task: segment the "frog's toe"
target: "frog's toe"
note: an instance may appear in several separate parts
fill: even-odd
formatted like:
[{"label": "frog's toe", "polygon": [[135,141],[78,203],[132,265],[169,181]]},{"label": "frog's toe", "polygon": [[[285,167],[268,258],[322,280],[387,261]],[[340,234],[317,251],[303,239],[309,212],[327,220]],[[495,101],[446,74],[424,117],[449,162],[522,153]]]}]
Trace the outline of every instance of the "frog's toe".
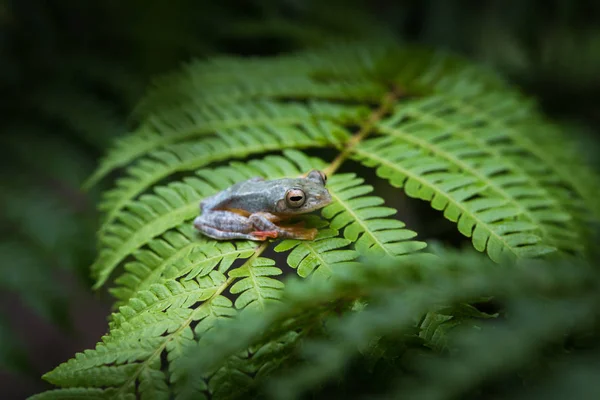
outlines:
[{"label": "frog's toe", "polygon": [[268,238],[273,238],[273,239],[278,237],[278,232],[276,231],[255,231],[250,233],[254,236],[259,240],[265,240]]},{"label": "frog's toe", "polygon": [[309,229],[297,227],[289,227],[285,229],[285,236],[289,238],[297,239],[302,240],[314,240],[318,233],[318,230],[314,228],[309,228]]}]

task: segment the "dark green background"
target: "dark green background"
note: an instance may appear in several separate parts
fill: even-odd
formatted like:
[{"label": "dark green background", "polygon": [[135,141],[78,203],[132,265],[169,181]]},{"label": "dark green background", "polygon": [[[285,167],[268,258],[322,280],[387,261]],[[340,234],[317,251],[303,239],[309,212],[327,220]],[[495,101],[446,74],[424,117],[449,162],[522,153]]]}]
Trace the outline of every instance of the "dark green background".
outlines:
[{"label": "dark green background", "polygon": [[[326,1],[290,0],[286,1],[98,0],[0,0],[0,92],[1,96],[0,181],[0,364],[3,399],[18,399],[48,388],[38,377],[83,349],[93,347],[105,330],[111,299],[106,293],[92,294],[87,270],[95,254],[96,203],[99,193],[110,184],[110,179],[87,194],[80,191],[78,186],[92,171],[114,137],[123,134],[136,123],[127,117],[152,76],[177,68],[185,60],[221,53],[245,55],[270,55],[320,44],[329,39],[377,37],[391,35],[403,40],[453,50],[479,62],[488,63],[541,103],[548,116],[563,126],[581,145],[581,154],[595,164],[600,111],[600,3],[596,1],[538,1],[530,0],[464,1],[453,0],[425,1]],[[407,222],[425,237],[438,237],[450,243],[463,242],[453,225],[443,223],[438,214],[415,202],[392,201],[391,205],[404,207]]]}]

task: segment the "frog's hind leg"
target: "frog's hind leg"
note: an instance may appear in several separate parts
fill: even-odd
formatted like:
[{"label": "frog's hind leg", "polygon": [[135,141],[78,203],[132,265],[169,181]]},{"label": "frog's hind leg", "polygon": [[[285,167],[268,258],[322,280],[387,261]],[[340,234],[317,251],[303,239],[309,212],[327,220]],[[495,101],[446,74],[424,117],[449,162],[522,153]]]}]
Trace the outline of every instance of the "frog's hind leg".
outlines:
[{"label": "frog's hind leg", "polygon": [[266,240],[266,238],[259,238],[249,233],[254,230],[254,226],[248,218],[232,212],[224,211],[212,211],[198,216],[194,221],[194,227],[207,236],[219,240],[241,239],[254,240]]}]

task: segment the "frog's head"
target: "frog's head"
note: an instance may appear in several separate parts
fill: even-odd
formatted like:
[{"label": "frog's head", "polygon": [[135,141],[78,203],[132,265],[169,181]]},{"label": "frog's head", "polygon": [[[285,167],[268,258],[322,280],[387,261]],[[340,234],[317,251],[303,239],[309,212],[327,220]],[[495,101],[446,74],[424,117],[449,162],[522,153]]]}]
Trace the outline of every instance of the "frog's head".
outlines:
[{"label": "frog's head", "polygon": [[301,214],[310,212],[321,208],[331,203],[332,199],[329,191],[325,188],[327,177],[322,171],[312,170],[304,178],[300,178],[287,180],[287,185],[284,197],[277,202],[276,207],[278,213],[285,214]]}]

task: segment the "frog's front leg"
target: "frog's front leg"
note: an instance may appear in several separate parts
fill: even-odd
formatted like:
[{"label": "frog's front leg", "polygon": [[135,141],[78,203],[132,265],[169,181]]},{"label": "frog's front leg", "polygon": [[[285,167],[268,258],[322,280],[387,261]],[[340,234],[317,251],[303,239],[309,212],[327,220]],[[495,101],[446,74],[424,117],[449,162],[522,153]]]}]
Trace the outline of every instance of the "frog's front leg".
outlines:
[{"label": "frog's front leg", "polygon": [[242,239],[253,240],[266,240],[267,237],[257,236],[250,233],[255,230],[253,223],[246,217],[230,211],[214,211],[210,210],[204,212],[194,220],[194,227],[205,235],[218,240]]},{"label": "frog's front leg", "polygon": [[265,212],[258,212],[249,216],[249,219],[257,229],[257,231],[251,233],[258,236],[265,235],[269,237],[288,238],[292,239],[313,240],[317,234],[317,230],[313,228],[307,229],[297,226],[282,227],[275,224],[281,220],[278,216]]}]

